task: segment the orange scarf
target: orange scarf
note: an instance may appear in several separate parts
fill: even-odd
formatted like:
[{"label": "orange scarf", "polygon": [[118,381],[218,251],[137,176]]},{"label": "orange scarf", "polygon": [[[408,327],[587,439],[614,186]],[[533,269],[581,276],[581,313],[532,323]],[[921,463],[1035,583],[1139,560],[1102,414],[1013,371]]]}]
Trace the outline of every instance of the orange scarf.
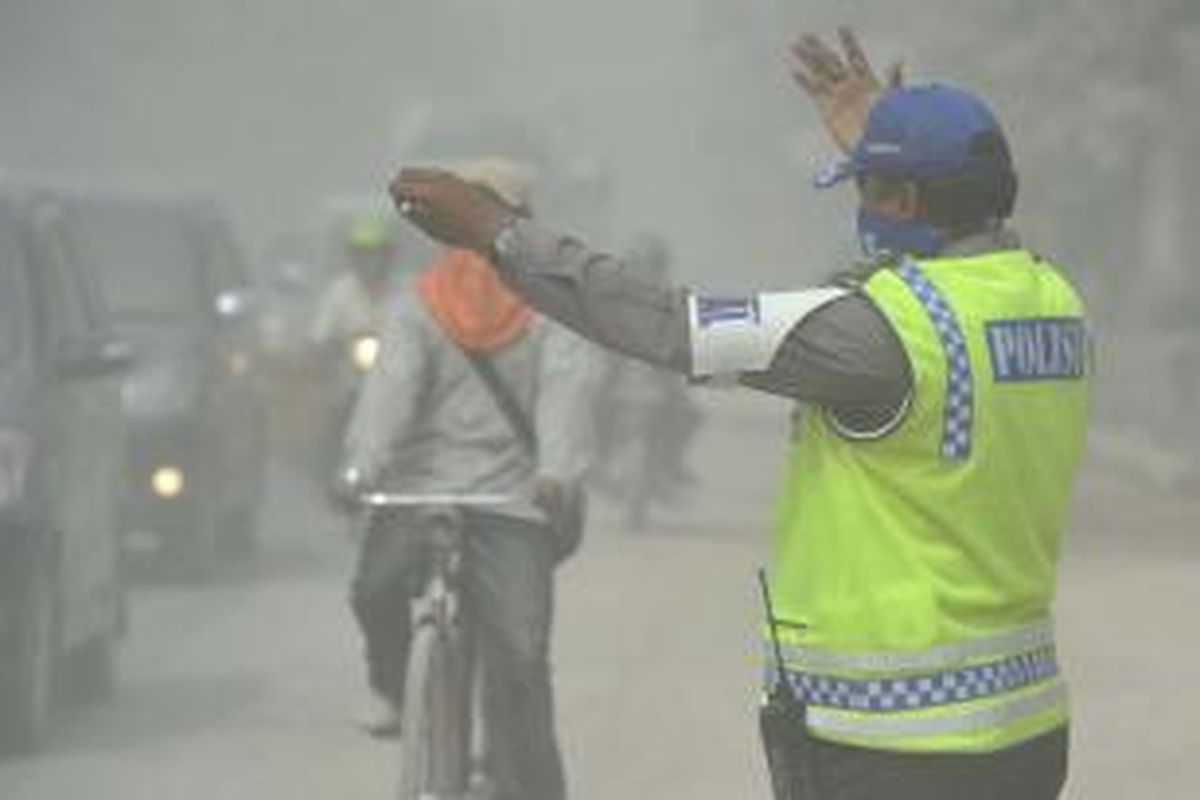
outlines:
[{"label": "orange scarf", "polygon": [[442,329],[461,347],[475,353],[490,354],[501,350],[518,339],[526,330],[532,318],[532,311],[502,283],[487,260],[471,250],[452,249],[424,271],[417,280],[417,292]]}]

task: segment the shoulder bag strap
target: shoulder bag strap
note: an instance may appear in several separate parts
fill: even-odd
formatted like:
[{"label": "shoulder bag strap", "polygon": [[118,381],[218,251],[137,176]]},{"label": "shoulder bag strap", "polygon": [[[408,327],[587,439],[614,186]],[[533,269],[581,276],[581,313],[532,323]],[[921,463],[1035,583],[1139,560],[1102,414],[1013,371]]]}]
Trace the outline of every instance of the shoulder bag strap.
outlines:
[{"label": "shoulder bag strap", "polygon": [[459,348],[489,391],[498,407],[515,433],[531,456],[536,457],[539,448],[536,433],[528,416],[521,407],[517,399],[498,371],[493,361],[487,356],[469,351],[454,342]]}]

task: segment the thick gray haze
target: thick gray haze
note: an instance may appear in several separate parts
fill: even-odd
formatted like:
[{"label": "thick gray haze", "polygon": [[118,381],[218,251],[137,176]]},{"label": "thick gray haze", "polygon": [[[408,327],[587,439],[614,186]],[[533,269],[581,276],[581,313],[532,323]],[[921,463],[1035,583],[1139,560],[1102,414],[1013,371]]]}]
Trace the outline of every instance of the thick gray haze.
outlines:
[{"label": "thick gray haze", "polygon": [[[7,165],[68,176],[159,184],[179,183],[218,194],[235,211],[247,240],[256,246],[315,210],[325,195],[379,189],[424,126],[475,108],[521,121],[546,141],[561,162],[585,162],[612,173],[617,189],[616,216],[623,228],[665,226],[675,237],[688,273],[720,275],[722,262],[787,279],[799,230],[820,230],[836,218],[828,202],[803,205],[810,168],[825,151],[811,139],[816,127],[782,69],[788,14],[764,6],[746,15],[732,14],[719,2],[614,3],[513,1],[498,4],[391,2],[135,2],[19,2],[3,12],[1,97],[14,112],[0,122]],[[828,261],[829,239],[808,244],[813,263]]]},{"label": "thick gray haze", "polygon": [[[1083,271],[1114,271],[1137,256],[1174,264],[1189,249],[1178,214],[1141,221],[1151,208],[1138,202],[1153,181],[1182,196],[1197,182],[1182,177],[1189,130],[1195,131],[1196,16],[1184,2],[1095,2],[949,3],[786,2],[519,0],[472,2],[260,0],[253,2],[6,0],[0,37],[1,162],[14,170],[153,184],[179,183],[217,194],[234,210],[245,238],[256,247],[317,209],[325,195],[378,189],[428,125],[471,108],[509,115],[537,131],[560,162],[584,161],[612,171],[616,187],[616,231],[663,226],[676,242],[684,275],[694,279],[783,283],[829,270],[835,253],[849,253],[849,199],[821,197],[809,188],[809,174],[830,152],[804,99],[792,88],[784,67],[785,46],[796,28],[854,23],[880,61],[905,58],[916,80],[939,78],[985,90],[1008,125],[1023,169],[1022,223],[1040,245]],[[1105,237],[1119,218],[1129,252],[1118,255]]]},{"label": "thick gray haze", "polygon": [[[195,190],[221,201],[261,276],[280,266],[270,260],[322,222],[333,198],[378,196],[398,166],[433,158],[474,156],[474,130],[486,127],[544,173],[542,216],[618,251],[639,231],[658,230],[670,240],[680,281],[719,287],[792,287],[819,280],[857,256],[851,190],[817,192],[811,175],[834,154],[815,112],[787,74],[787,45],[797,31],[853,24],[879,68],[902,59],[912,80],[962,84],[987,96],[1008,131],[1022,180],[1016,225],[1028,246],[1061,265],[1084,291],[1095,324],[1101,391],[1074,543],[1064,569],[1062,614],[1080,708],[1071,798],[1184,797],[1198,784],[1194,690],[1193,620],[1200,455],[1200,157],[1200,4],[1192,0],[920,0],[74,0],[0,0],[0,172],[66,183]],[[279,448],[273,452],[260,559],[207,586],[137,588],[117,703],[69,722],[44,758],[0,763],[0,798],[389,797],[396,758],[364,741],[348,722],[359,694],[358,641],[342,602],[351,553],[316,484]],[[557,650],[564,744],[575,797],[731,797],[764,791],[752,722],[753,568],[761,559],[785,410],[767,400],[700,396],[708,421],[694,460],[699,482],[647,537],[630,537],[612,500],[601,501],[586,555],[564,572]],[[293,424],[287,387],[270,424]]]}]

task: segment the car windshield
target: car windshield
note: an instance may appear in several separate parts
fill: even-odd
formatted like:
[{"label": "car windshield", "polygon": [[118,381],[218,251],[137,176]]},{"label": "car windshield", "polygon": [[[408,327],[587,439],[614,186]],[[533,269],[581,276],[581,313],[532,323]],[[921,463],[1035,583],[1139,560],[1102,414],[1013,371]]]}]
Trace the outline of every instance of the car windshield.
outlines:
[{"label": "car windshield", "polygon": [[21,246],[15,225],[7,214],[0,213],[0,366],[9,364],[18,358],[27,340],[27,309],[28,295],[26,289],[27,269],[24,250]]},{"label": "car windshield", "polygon": [[111,310],[118,319],[172,318],[195,315],[203,310],[203,296],[199,290],[202,253],[186,220],[168,207],[105,205],[96,204],[80,210],[74,217],[73,240],[80,259],[99,274]]}]

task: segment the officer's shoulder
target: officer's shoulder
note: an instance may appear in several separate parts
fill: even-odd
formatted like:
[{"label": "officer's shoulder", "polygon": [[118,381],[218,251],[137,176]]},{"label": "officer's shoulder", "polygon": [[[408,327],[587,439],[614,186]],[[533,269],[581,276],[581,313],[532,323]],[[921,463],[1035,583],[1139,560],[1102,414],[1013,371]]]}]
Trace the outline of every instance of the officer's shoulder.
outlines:
[{"label": "officer's shoulder", "polygon": [[827,286],[858,291],[862,290],[871,279],[881,272],[896,268],[895,259],[888,254],[884,254],[875,258],[856,261],[848,267],[833,273],[826,281]]}]

